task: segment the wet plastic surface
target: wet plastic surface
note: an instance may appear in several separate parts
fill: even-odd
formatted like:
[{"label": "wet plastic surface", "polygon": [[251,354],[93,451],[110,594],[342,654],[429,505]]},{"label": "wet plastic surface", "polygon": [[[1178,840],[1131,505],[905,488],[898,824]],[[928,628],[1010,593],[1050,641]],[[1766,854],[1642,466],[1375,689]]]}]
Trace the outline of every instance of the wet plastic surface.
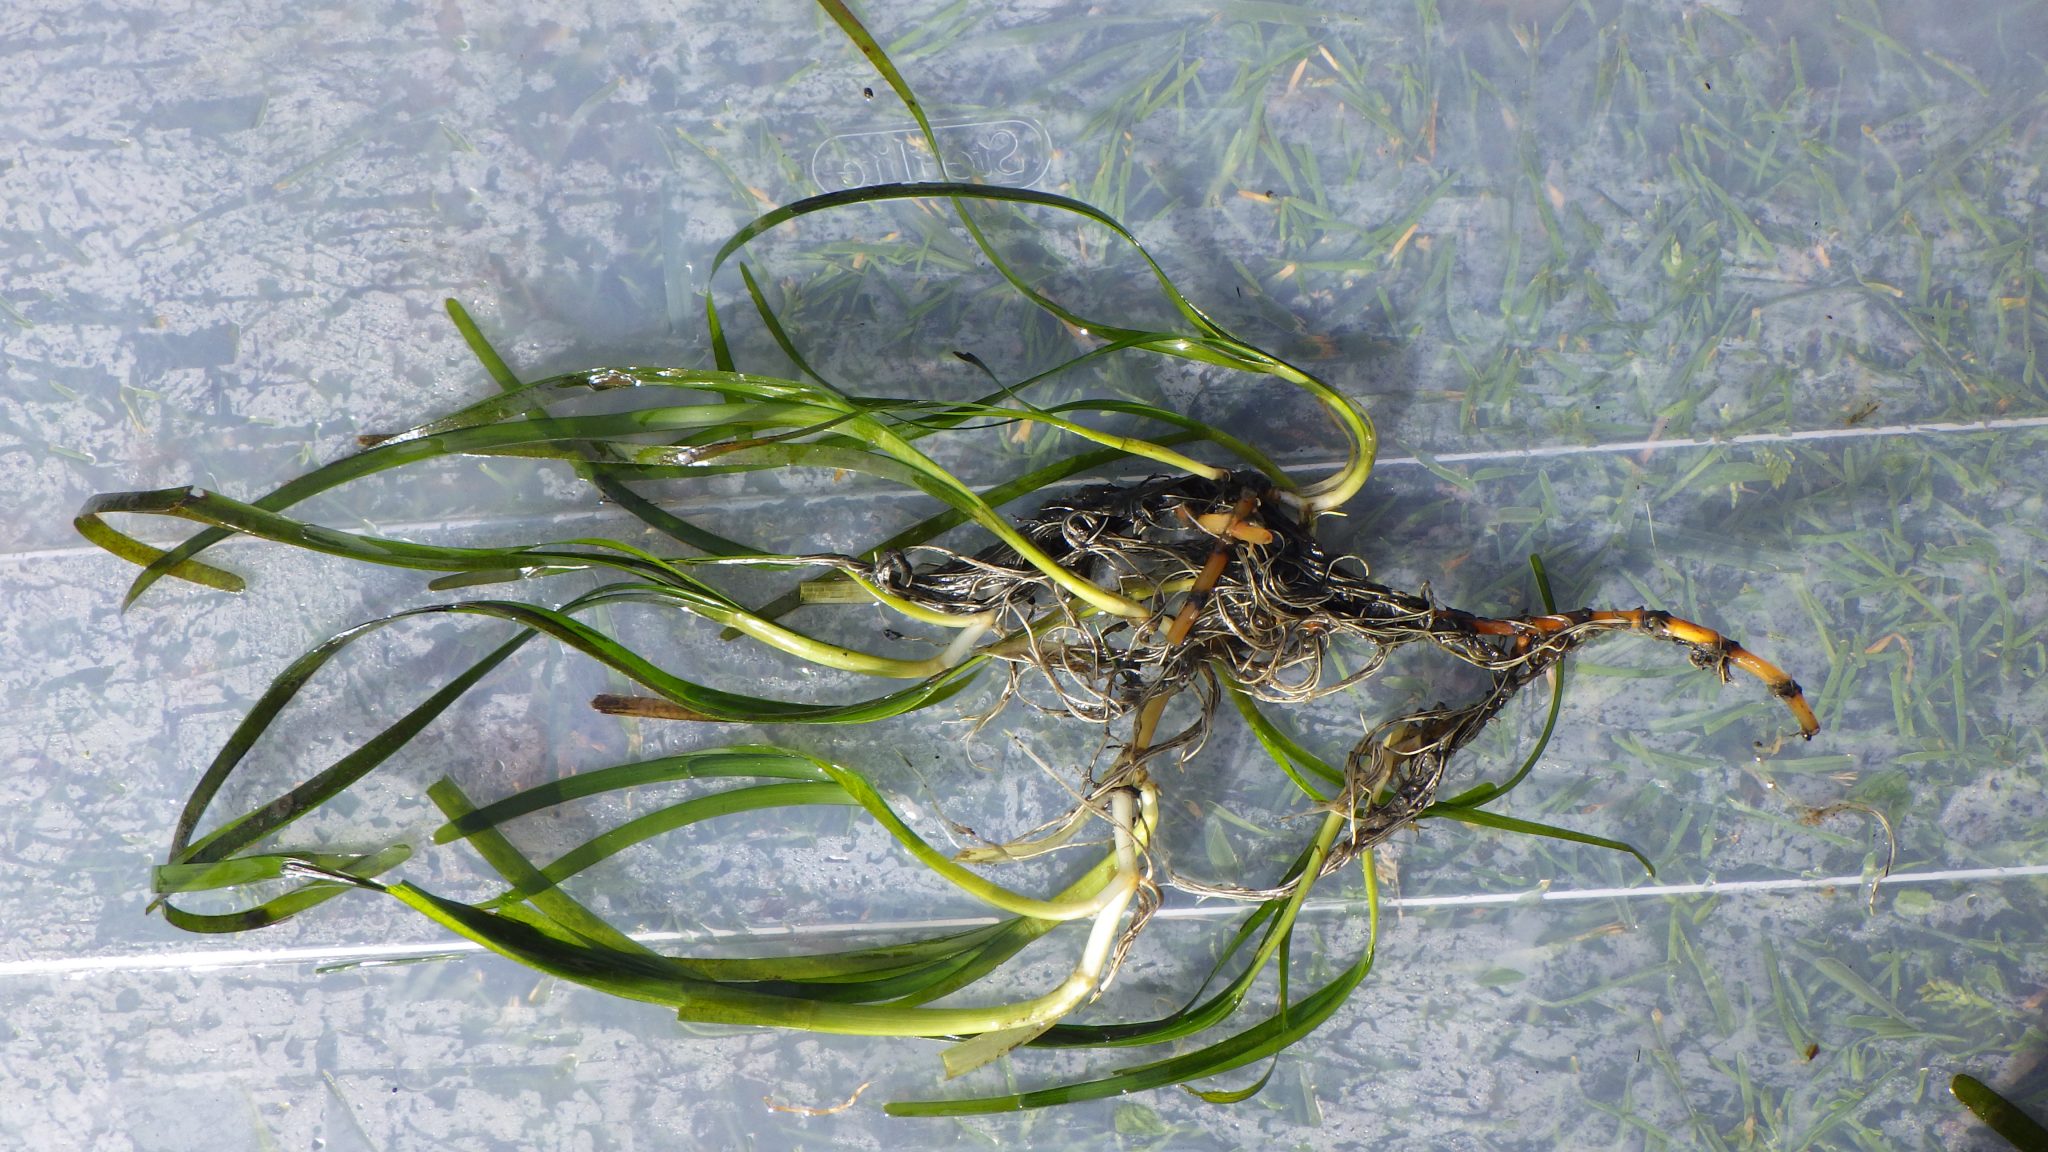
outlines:
[{"label": "wet plastic surface", "polygon": [[[1794,671],[1826,725],[1809,745],[1753,683],[1714,684],[1673,648],[1609,639],[1578,658],[1552,753],[1506,810],[1633,842],[1656,862],[1432,824],[1398,845],[1399,904],[1372,977],[1251,1103],[1219,1108],[1175,1092],[966,1124],[886,1119],[876,1101],[1051,1083],[1084,1061],[1034,1053],[948,1086],[931,1042],[709,1032],[481,957],[364,967],[448,949],[447,937],[383,900],[346,901],[248,938],[186,937],[141,911],[177,805],[241,712],[291,657],[342,626],[437,598],[415,577],[234,544],[219,554],[252,580],[242,597],[163,585],[122,615],[128,567],[78,542],[68,518],[89,493],[195,482],[243,497],[490,388],[440,309],[460,297],[522,372],[703,360],[700,271],[729,232],[763,209],[841,182],[928,175],[886,90],[824,19],[792,1],[748,17],[627,2],[482,8],[443,4],[15,6],[0,19],[0,694],[0,1142],[34,1149],[948,1147],[980,1136],[1023,1147],[1948,1147],[1967,1139],[1946,1078],[1968,1070],[2040,1115],[2047,943],[2048,395],[2033,353],[2048,330],[2039,225],[2048,155],[2036,9],[1962,19],[1932,6],[1448,4],[1359,17],[1279,4],[863,8],[975,176],[1071,193],[1118,214],[1221,321],[1364,397],[1382,432],[1382,469],[1332,536],[1389,579],[1470,609],[1523,610],[1536,551],[1570,603],[1660,606],[1720,628]],[[955,348],[1010,373],[1076,344],[990,301],[991,278],[935,215],[864,209],[763,240],[754,259],[792,300],[793,329],[827,372],[946,394],[976,384]],[[583,879],[577,891],[633,927],[734,951],[843,938],[883,923],[980,914],[842,815],[662,844]],[[450,773],[475,795],[716,736],[615,723],[583,706],[607,681],[575,657],[534,648],[431,730],[324,836],[374,838],[427,824],[424,783]],[[919,813],[1021,830],[1064,806],[1010,734],[1057,761],[1097,739],[1014,710],[983,732],[930,713],[872,731],[765,733],[871,769]],[[306,506],[313,519],[428,539],[526,539],[624,527],[564,473],[492,464],[356,486]],[[1297,841],[1258,749],[1228,720],[1182,784],[1174,864],[1204,875],[1276,869]],[[400,634],[336,672],[264,754],[273,787],[485,648],[488,629],[446,625]],[[676,492],[710,526],[848,550],[920,513],[915,501],[825,476]],[[1097,380],[1245,430],[1291,462],[1329,460],[1335,435],[1292,396],[1174,369]],[[1098,1009],[1122,1015],[1170,1007],[1229,912],[1178,897]],[[999,232],[1111,316],[1159,308],[1101,236],[1057,220],[1042,237]],[[1441,665],[1421,664],[1289,719],[1315,748],[1340,755],[1370,716],[1439,690]],[[844,688],[653,620],[659,642],[792,696]],[[1361,945],[1359,907],[1333,898],[1311,923],[1326,973]],[[963,473],[1008,476],[1047,444],[965,448]],[[1536,726],[1526,700],[1469,769],[1498,771]],[[456,853],[426,853],[405,874],[458,893],[478,876]],[[1897,829],[1894,873],[1869,898],[1884,852],[1873,811]],[[822,625],[873,640],[888,621],[866,610]],[[874,1080],[855,1109],[808,1118],[763,1103],[832,1106]]]}]

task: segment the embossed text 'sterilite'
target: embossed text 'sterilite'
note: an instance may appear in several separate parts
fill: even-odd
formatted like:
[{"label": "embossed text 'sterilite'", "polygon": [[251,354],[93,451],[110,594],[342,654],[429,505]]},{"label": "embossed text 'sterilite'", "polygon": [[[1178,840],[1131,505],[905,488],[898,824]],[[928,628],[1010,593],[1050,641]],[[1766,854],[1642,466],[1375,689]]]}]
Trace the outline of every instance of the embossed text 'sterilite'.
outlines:
[{"label": "embossed text 'sterilite'", "polygon": [[1032,119],[1017,118],[933,126],[941,154],[936,158],[915,125],[892,130],[840,134],[827,139],[815,150],[811,165],[812,178],[821,189],[830,190],[885,183],[946,180],[1020,187],[1030,186],[1043,177],[1049,165],[1052,144],[1044,128]]}]

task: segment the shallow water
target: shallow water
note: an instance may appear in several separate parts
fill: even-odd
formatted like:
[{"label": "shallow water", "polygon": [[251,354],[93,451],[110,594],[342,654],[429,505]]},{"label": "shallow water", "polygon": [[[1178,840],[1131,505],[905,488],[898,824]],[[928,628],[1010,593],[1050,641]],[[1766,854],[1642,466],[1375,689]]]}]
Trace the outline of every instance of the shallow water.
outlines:
[{"label": "shallow water", "polygon": [[[1374,975],[1253,1102],[1223,1109],[1173,1091],[966,1126],[1018,1147],[1969,1147],[1946,1078],[1966,1070],[2048,1114],[2040,1031],[2047,906],[2048,457],[2047,262],[2036,242],[2048,149],[2040,6],[1469,2],[1344,13],[1284,3],[862,7],[955,147],[944,171],[1074,194],[1122,218],[1205,310],[1365,400],[1382,433],[1381,471],[1330,536],[1388,578],[1474,610],[1524,610],[1533,551],[1570,603],[1661,606],[1719,627],[1795,672],[1826,727],[1808,744],[1753,684],[1718,686],[1663,647],[1612,639],[1580,656],[1550,755],[1506,810],[1634,842],[1657,862],[1431,824],[1398,846],[1399,905]],[[150,8],[31,0],[0,16],[0,699],[0,1142],[38,1148],[953,1147],[960,1126],[882,1118],[876,1100],[1001,1089],[1002,1070],[945,1086],[930,1042],[714,1034],[483,958],[318,970],[446,951],[445,937],[367,896],[243,939],[187,937],[140,911],[178,803],[242,711],[292,656],[341,626],[437,598],[417,579],[254,547],[220,550],[252,583],[240,598],[164,585],[121,615],[126,566],[81,544],[68,519],[91,492],[197,482],[242,497],[490,389],[440,308],[462,298],[521,372],[705,360],[700,293],[716,246],[757,212],[839,182],[932,174],[899,105],[823,19],[791,0],[739,19],[731,6],[348,3]],[[982,383],[955,349],[1014,379],[1074,351],[1075,335],[1002,299],[970,245],[940,217],[903,204],[805,221],[748,250],[819,371],[893,394],[957,395]],[[840,938],[865,925],[980,915],[835,810],[812,827],[762,826],[651,846],[579,887],[625,924],[737,949]],[[606,677],[538,645],[420,739],[383,782],[307,835],[374,840],[427,827],[426,782],[451,773],[478,796],[710,736],[618,724],[583,707]],[[983,732],[924,718],[871,731],[769,733],[871,768],[922,814],[1022,830],[1065,804],[1015,740],[1059,764],[1090,756],[1098,738],[1013,711]],[[322,523],[448,541],[577,535],[620,522],[563,473],[497,462],[354,486],[305,506]],[[240,798],[253,802],[491,642],[483,627],[400,632],[321,683]],[[672,495],[713,528],[847,550],[922,513],[916,503],[849,480],[721,481]],[[1221,817],[1292,831],[1256,745],[1226,722],[1187,778],[1177,864],[1276,870],[1294,846]],[[1132,364],[1039,398],[1113,389],[1223,423],[1304,468],[1335,461],[1337,439],[1314,407],[1281,389],[1172,365]],[[1041,219],[990,228],[1008,255],[1082,310],[1140,320],[1167,310],[1104,233]],[[1134,955],[1101,1009],[1143,1014],[1176,1002],[1229,916],[1182,899]],[[1422,662],[1289,720],[1326,755],[1442,682]],[[845,689],[651,619],[647,642],[795,695]],[[1333,885],[1312,919],[1326,974],[1360,946],[1360,910]],[[970,438],[946,461],[973,478],[1008,477],[1054,449]],[[1803,824],[1805,811],[1848,800],[1884,813],[1898,833],[1895,869],[1869,900],[1884,841],[1862,809]],[[1468,771],[1499,774],[1541,719],[1527,700]],[[458,893],[479,874],[444,852],[406,873]],[[1075,1072],[1076,1057],[1024,1055],[1009,1068],[1021,1087]],[[535,850],[575,842],[611,810],[529,830]],[[806,1119],[761,1104],[833,1105],[873,1078],[861,1107]],[[851,612],[818,627],[877,644],[883,619]],[[730,271],[708,286],[736,308],[745,294]]]}]

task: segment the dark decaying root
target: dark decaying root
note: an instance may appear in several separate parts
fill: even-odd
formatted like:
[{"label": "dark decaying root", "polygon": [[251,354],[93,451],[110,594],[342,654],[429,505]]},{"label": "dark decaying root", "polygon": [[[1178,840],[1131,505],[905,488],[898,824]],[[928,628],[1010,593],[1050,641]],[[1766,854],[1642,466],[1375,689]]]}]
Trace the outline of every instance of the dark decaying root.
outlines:
[{"label": "dark decaying root", "polygon": [[[1205,738],[1220,675],[1258,700],[1289,704],[1334,692],[1373,675],[1396,648],[1421,641],[1490,673],[1490,687],[1474,702],[1401,715],[1370,730],[1347,757],[1345,786],[1334,802],[1351,817],[1351,832],[1325,864],[1331,871],[1412,820],[1430,805],[1448,762],[1523,688],[1593,636],[1623,630],[1685,645],[1694,664],[1727,680],[1731,666],[1753,675],[1786,704],[1809,739],[1819,727],[1797,684],[1782,671],[1712,629],[1653,610],[1591,610],[1500,619],[1476,616],[1371,581],[1363,560],[1327,553],[1296,516],[1289,498],[1253,472],[1216,480],[1182,477],[1086,488],[1048,503],[1018,526],[1036,547],[1087,580],[1160,606],[1146,620],[1104,620],[1005,545],[967,556],[936,547],[916,550],[937,559],[916,566],[902,553],[885,556],[870,576],[889,592],[937,612],[992,613],[1010,637],[991,650],[1010,667],[1010,690],[1042,706],[1102,724],[1133,716],[1131,734],[1105,775],[1087,782],[1089,796],[1130,785],[1161,754],[1191,755]],[[1200,717],[1184,731],[1162,741],[1155,730],[1168,700],[1189,686],[1197,690]],[[1365,644],[1363,666],[1338,680],[1325,677],[1329,644],[1341,636]]]}]

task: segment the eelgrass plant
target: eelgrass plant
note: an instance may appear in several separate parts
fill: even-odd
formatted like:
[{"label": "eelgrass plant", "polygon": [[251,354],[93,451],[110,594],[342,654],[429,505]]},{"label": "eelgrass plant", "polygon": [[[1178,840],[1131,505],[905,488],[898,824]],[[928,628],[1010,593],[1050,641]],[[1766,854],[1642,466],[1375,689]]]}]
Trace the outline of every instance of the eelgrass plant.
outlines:
[{"label": "eelgrass plant", "polygon": [[[481,946],[566,980],[673,1009],[685,1021],[953,1039],[943,1062],[956,1075],[1021,1046],[1126,1047],[1165,1044],[1227,1023],[1269,966],[1279,967],[1279,1011],[1195,1049],[1058,1087],[981,1099],[892,1103],[892,1112],[932,1115],[1026,1108],[1196,1081],[1273,1056],[1329,1019],[1371,968],[1372,947],[1308,996],[1289,995],[1286,961],[1302,905],[1320,877],[1362,859],[1371,926],[1378,925],[1372,846],[1417,819],[1442,818],[1632,851],[1620,843],[1487,811],[1533,767],[1542,743],[1508,780],[1437,798],[1446,764],[1523,688],[1551,672],[1550,727],[1556,720],[1564,656],[1601,632],[1628,630],[1684,644],[1701,668],[1751,672],[1788,704],[1805,736],[1818,726],[1791,678],[1712,630],[1650,610],[1556,612],[1536,566],[1546,612],[1496,620],[1372,582],[1362,560],[1325,553],[1312,529],[1366,485],[1376,444],[1367,414],[1313,375],[1225,331],[1182,294],[1127,230],[1087,204],[1044,192],[945,182],[863,187],[802,200],[760,216],[718,251],[721,267],[764,232],[805,216],[902,198],[951,204],[979,250],[1020,295],[1084,335],[1089,347],[1057,369],[965,401],[915,401],[847,392],[812,371],[743,264],[748,299],[798,375],[741,371],[711,295],[705,313],[715,363],[709,368],[610,367],[523,383],[455,303],[449,312],[501,391],[460,411],[385,437],[250,502],[192,488],[96,496],[76,521],[86,538],[141,566],[128,602],[166,575],[232,592],[243,583],[199,554],[237,533],[370,563],[441,573],[433,587],[456,589],[585,570],[608,580],[553,609],[507,599],[466,599],[400,613],[350,628],[295,660],[260,698],[191,791],[155,880],[159,906],[172,924],[201,933],[263,928],[350,891],[380,892]],[[584,772],[478,807],[449,779],[428,790],[445,819],[430,840],[471,848],[508,886],[494,898],[465,904],[385,876],[417,850],[407,842],[360,854],[283,849],[277,834],[354,787],[515,651],[544,634],[637,683],[641,694],[598,697],[602,711],[688,722],[858,724],[941,705],[993,664],[1003,669],[1005,693],[1110,731],[1112,752],[1072,781],[1076,805],[1023,839],[948,855],[922,838],[860,770],[791,749],[746,743]],[[1006,917],[989,926],[826,954],[717,958],[666,955],[636,941],[562,890],[566,879],[647,839],[735,813],[817,805],[858,806],[918,863]],[[456,548],[337,531],[289,515],[301,500],[364,476],[450,455],[555,459],[676,545],[660,552],[604,538]],[[268,802],[203,828],[214,800],[289,702],[343,648],[400,619],[447,614],[495,618],[513,629],[503,644],[360,746]],[[1169,812],[1161,763],[1193,756],[1226,698],[1319,818],[1280,880],[1256,888],[1192,882],[1156,864],[1151,849]],[[739,472],[818,468],[864,473],[935,497],[943,511],[858,555],[773,552],[714,534],[655,504],[635,484]],[[1056,373],[1119,355],[1178,358],[1296,385],[1321,402],[1348,446],[1347,464],[1313,483],[1291,478],[1248,441],[1164,408],[1118,399],[1033,405],[1028,390]],[[1077,216],[1107,229],[1143,261],[1179,320],[1174,330],[1133,329],[1073,311],[1026,282],[983,235],[969,208],[995,203]],[[781,700],[716,688],[667,668],[585,617],[624,602],[669,607],[813,665],[904,684],[850,705]],[[1210,977],[1182,1009],[1156,1020],[1084,1024],[1068,1019],[1102,990],[1169,886],[1247,901],[1249,910]],[[1369,678],[1393,650],[1420,642],[1484,670],[1489,686],[1474,701],[1390,718],[1367,731],[1341,767],[1302,748],[1260,710],[1342,691]],[[703,787],[537,865],[505,836],[509,821],[589,797],[681,781]],[[1021,420],[1093,445],[981,491],[941,467],[927,445]],[[828,643],[782,621],[800,604],[875,602],[956,637],[934,656],[900,658]],[[1035,940],[1071,921],[1086,924],[1071,971],[1041,995],[991,1006],[966,995]],[[1108,849],[1060,890],[1034,895],[994,881],[981,871],[1103,837]],[[812,572],[793,594],[752,608],[714,582],[728,565]],[[899,96],[937,150],[922,107],[875,41],[840,0],[819,1]],[[169,551],[147,545],[107,523],[115,512],[182,518],[207,527]],[[186,910],[177,896],[284,881],[284,890],[227,913]],[[1054,491],[1067,478],[1134,458],[1162,474],[1140,483]],[[1326,676],[1330,643],[1344,639],[1369,653],[1347,676]],[[971,554],[938,545],[941,534],[970,523],[994,540]],[[1195,718],[1176,734],[1159,730],[1169,702],[1191,692]],[[1094,428],[1103,413],[1159,427],[1151,439]],[[1240,462],[1221,468],[1181,452],[1203,441]],[[1036,494],[1041,510],[1014,521],[998,508]],[[1250,1090],[1199,1093],[1218,1102],[1245,1098]]]}]

